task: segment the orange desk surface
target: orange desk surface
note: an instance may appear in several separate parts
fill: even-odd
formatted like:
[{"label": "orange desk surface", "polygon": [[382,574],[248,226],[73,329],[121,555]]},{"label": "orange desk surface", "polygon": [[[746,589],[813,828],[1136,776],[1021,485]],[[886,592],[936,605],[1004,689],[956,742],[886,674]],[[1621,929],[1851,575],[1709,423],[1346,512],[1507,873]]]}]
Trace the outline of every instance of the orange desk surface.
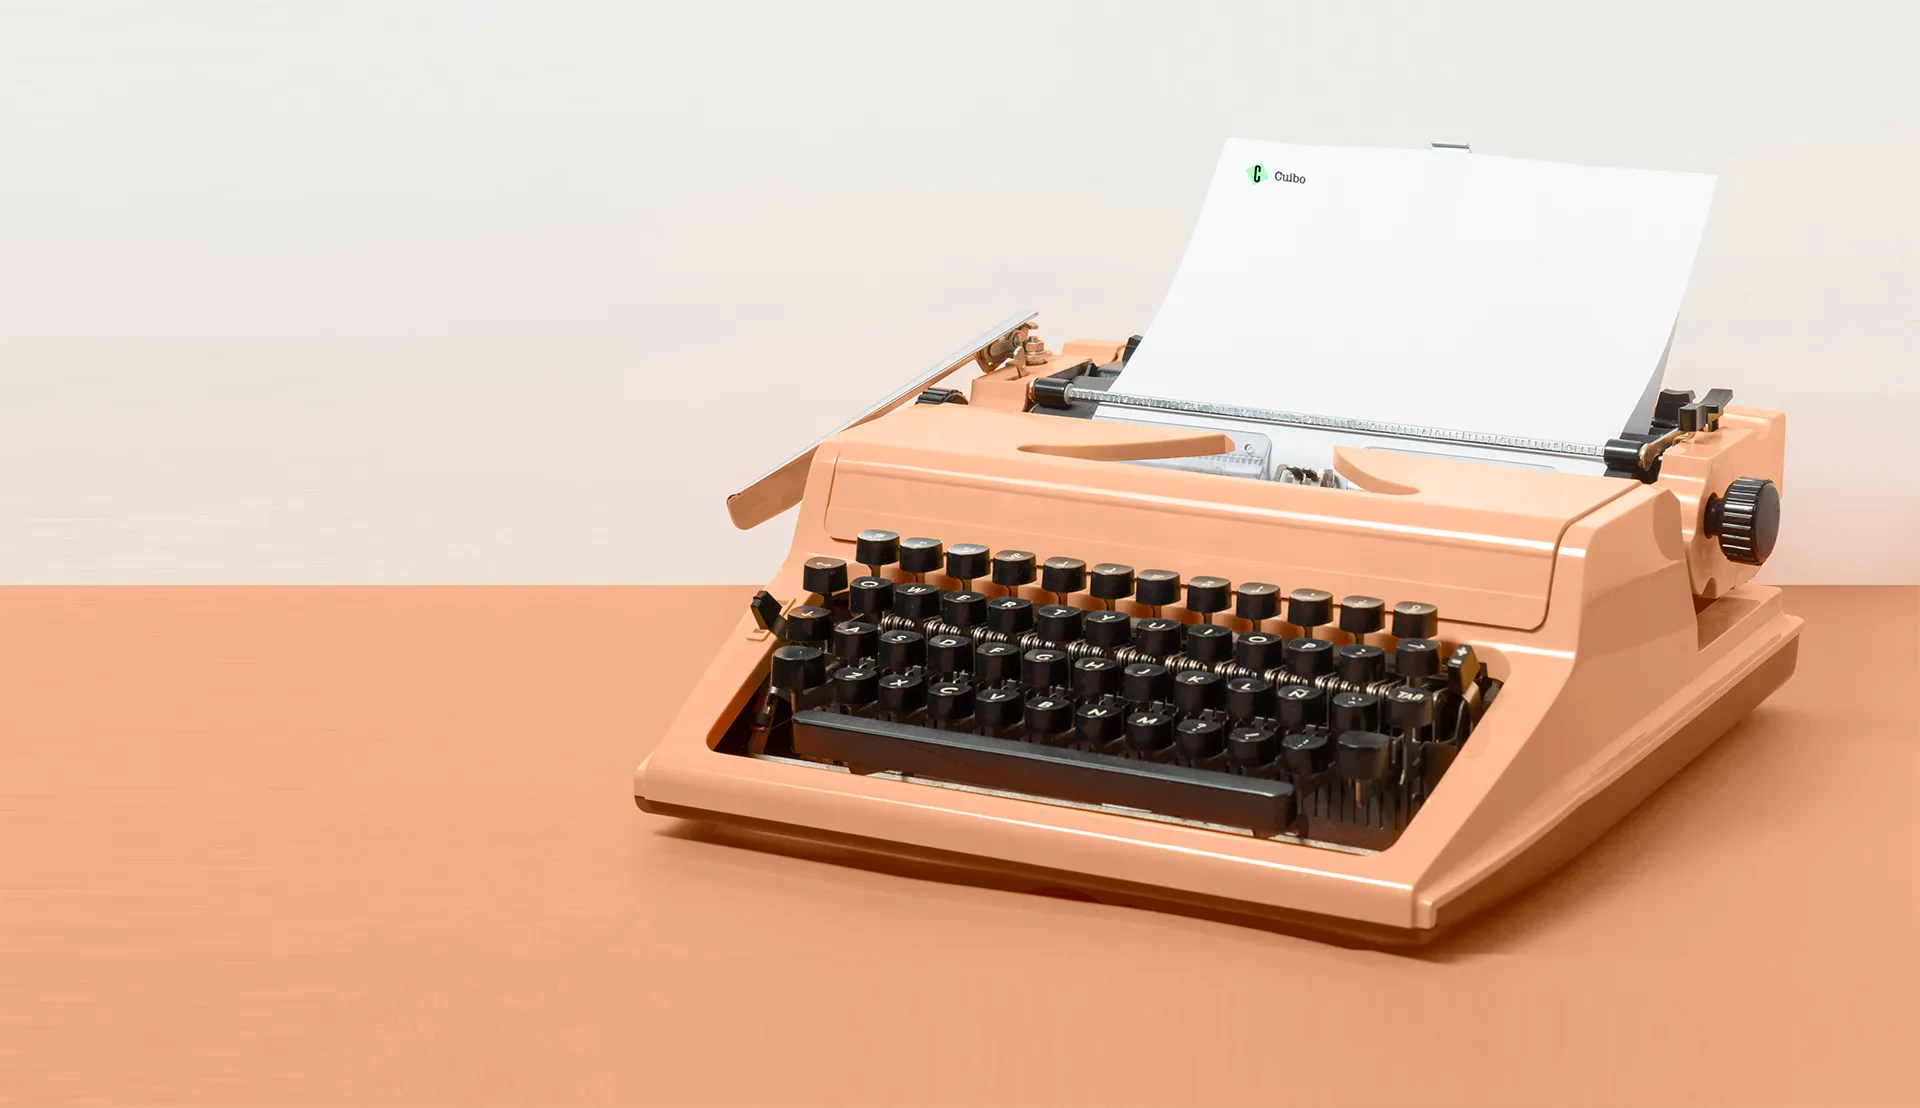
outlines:
[{"label": "orange desk surface", "polygon": [[1797,677],[1574,864],[1474,925],[1417,955],[1350,949],[1243,927],[839,864],[811,850],[766,850],[635,810],[629,778],[750,589],[640,588],[132,588],[0,590],[0,1100],[7,1104],[1236,1103],[1505,1104],[1916,1103],[1920,1090],[1920,681],[1916,681],[1916,589],[1794,589],[1787,607],[1808,618]]}]

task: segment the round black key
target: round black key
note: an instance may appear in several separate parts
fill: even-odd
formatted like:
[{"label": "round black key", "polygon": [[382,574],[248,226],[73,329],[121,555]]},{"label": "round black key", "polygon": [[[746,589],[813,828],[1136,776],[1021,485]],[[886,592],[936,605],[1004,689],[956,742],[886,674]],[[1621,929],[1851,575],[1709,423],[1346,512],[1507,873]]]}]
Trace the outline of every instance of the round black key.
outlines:
[{"label": "round black key", "polygon": [[970,719],[974,712],[974,689],[969,682],[959,679],[942,679],[928,686],[926,700],[927,713],[930,719],[943,724],[952,724]]},{"label": "round black key", "polygon": [[921,537],[912,537],[901,540],[899,565],[908,573],[921,574],[935,572],[941,569],[944,563],[944,545],[940,540]]},{"label": "round black key", "polygon": [[1378,598],[1355,595],[1343,598],[1340,604],[1339,625],[1341,629],[1358,637],[1377,632],[1383,628],[1384,602]]},{"label": "round black key", "polygon": [[909,582],[896,585],[894,599],[894,613],[904,618],[918,621],[932,618],[938,614],[940,590],[930,584],[915,582]]},{"label": "round black key", "polygon": [[1339,692],[1330,699],[1330,729],[1337,734],[1347,731],[1371,731],[1378,727],[1379,713],[1379,699],[1372,694],[1355,692]]},{"label": "round black key", "polygon": [[876,570],[898,561],[900,553],[900,535],[886,530],[872,529],[860,531],[856,537],[856,561]]},{"label": "round black key", "polygon": [[879,663],[884,669],[901,670],[924,664],[926,656],[926,639],[920,632],[904,629],[892,629],[879,633]]},{"label": "round black key", "polygon": [[1358,781],[1378,780],[1386,775],[1391,761],[1392,741],[1388,736],[1365,730],[1350,730],[1338,735],[1335,741],[1336,755],[1336,767],[1341,776]]},{"label": "round black key", "polygon": [[1298,731],[1324,722],[1326,715],[1326,696],[1323,690],[1315,687],[1294,684],[1281,686],[1275,691],[1276,717],[1285,731]]},{"label": "round black key", "polygon": [[1359,685],[1366,685],[1385,677],[1385,652],[1377,646],[1358,644],[1348,644],[1338,648],[1335,653],[1335,674],[1344,680]]},{"label": "round black key", "polygon": [[973,666],[973,672],[981,685],[996,685],[1018,678],[1021,652],[1018,647],[1009,643],[985,642],[976,645]]},{"label": "round black key", "polygon": [[1090,645],[1106,650],[1114,650],[1131,643],[1131,618],[1122,612],[1107,610],[1092,610],[1083,615],[1083,636]]},{"label": "round black key", "polygon": [[1083,560],[1069,557],[1050,557],[1041,566],[1041,588],[1047,592],[1063,595],[1081,591],[1085,586],[1087,565]]},{"label": "round black key", "polygon": [[1082,609],[1068,605],[1049,604],[1037,608],[1035,614],[1036,633],[1044,641],[1064,645],[1078,640],[1082,637],[1083,623]]},{"label": "round black key", "polygon": [[836,656],[849,664],[865,658],[877,658],[879,630],[874,624],[858,620],[848,620],[835,627],[832,636],[833,651]]},{"label": "round black key", "polygon": [[1133,635],[1136,646],[1143,652],[1153,657],[1165,659],[1183,650],[1186,626],[1174,620],[1159,618],[1146,618],[1138,621],[1134,626]]},{"label": "round black key", "polygon": [[770,668],[770,684],[774,687],[791,692],[801,692],[820,686],[827,678],[825,652],[818,647],[810,645],[784,645],[776,648],[772,653]]},{"label": "round black key", "polygon": [[1133,594],[1135,586],[1134,570],[1131,566],[1115,563],[1098,563],[1092,567],[1089,591],[1095,598],[1111,602],[1129,597]]},{"label": "round black key", "polygon": [[1241,634],[1236,641],[1234,655],[1236,663],[1247,669],[1263,673],[1282,665],[1284,661],[1284,640],[1281,636],[1266,632],[1254,631]]},{"label": "round black key", "polygon": [[980,593],[962,590],[942,592],[940,598],[940,617],[943,622],[964,630],[979,626],[985,622],[987,607],[987,598]]},{"label": "round black key", "polygon": [[853,613],[870,621],[893,610],[895,598],[895,585],[890,579],[872,576],[861,576],[850,583],[850,606]]},{"label": "round black key", "polygon": [[1328,736],[1319,733],[1297,732],[1286,735],[1281,742],[1283,763],[1290,772],[1297,775],[1315,774],[1325,771],[1331,763],[1334,746]]},{"label": "round black key", "polygon": [[1155,608],[1179,603],[1183,582],[1179,573],[1170,570],[1158,569],[1145,569],[1138,572],[1135,584],[1135,598],[1139,603]]},{"label": "round black key", "polygon": [[919,674],[900,673],[883,675],[880,679],[878,706],[882,711],[897,716],[907,715],[922,708],[926,701],[926,683]]},{"label": "round black key", "polygon": [[1174,717],[1168,712],[1142,711],[1129,714],[1125,719],[1124,734],[1127,748],[1142,756],[1152,756],[1164,753],[1172,745],[1174,733]]},{"label": "round black key", "polygon": [[1438,632],[1438,606],[1429,603],[1416,601],[1404,601],[1395,604],[1392,613],[1392,633],[1397,638],[1434,638]]},{"label": "round black key", "polygon": [[829,597],[847,589],[848,585],[848,565],[843,559],[827,557],[813,557],[803,562],[803,588],[806,592]]},{"label": "round black key", "polygon": [[1075,711],[1074,731],[1078,742],[1093,748],[1102,748],[1122,738],[1124,731],[1124,709],[1118,705],[1102,702],[1082,703]]},{"label": "round black key", "polygon": [[980,689],[974,694],[974,713],[976,722],[984,728],[997,729],[1014,727],[1022,721],[1024,710],[1024,695],[1016,688],[1000,686]]},{"label": "round black key", "polygon": [[1408,680],[1421,680],[1439,673],[1442,662],[1441,644],[1429,638],[1402,638],[1395,648],[1394,668],[1396,676]]},{"label": "round black key", "polygon": [[1144,704],[1168,701],[1172,690],[1172,676],[1167,667],[1153,663],[1131,663],[1122,670],[1121,695],[1133,703]]},{"label": "round black key", "polygon": [[1073,696],[1084,699],[1097,700],[1120,692],[1122,664],[1112,659],[1091,656],[1080,658],[1074,662],[1071,669],[1070,688]]},{"label": "round black key", "polygon": [[1256,718],[1271,718],[1275,713],[1277,705],[1274,687],[1270,682],[1262,678],[1242,676],[1229,679],[1226,683],[1224,704],[1227,714],[1234,719],[1244,721]]},{"label": "round black key", "polygon": [[1415,732],[1432,725],[1435,717],[1435,702],[1431,693],[1423,689],[1403,686],[1392,690],[1386,696],[1387,722],[1390,728],[1403,732]]},{"label": "round black key", "polygon": [[831,676],[832,700],[837,705],[852,708],[863,707],[877,702],[880,675],[877,671],[860,667],[840,667]]},{"label": "round black key", "polygon": [[1239,617],[1256,623],[1273,618],[1278,614],[1278,585],[1260,582],[1245,582],[1240,585],[1236,593],[1235,614]]},{"label": "round black key", "polygon": [[1071,656],[1064,650],[1047,647],[1038,647],[1024,652],[1021,663],[1021,681],[1029,688],[1035,690],[1045,690],[1067,687]]},{"label": "round black key", "polygon": [[1287,621],[1309,632],[1313,629],[1327,624],[1331,617],[1332,595],[1324,590],[1309,588],[1300,588],[1292,591],[1288,598]]},{"label": "round black key", "polygon": [[928,638],[926,652],[928,669],[935,674],[948,675],[964,674],[970,672],[974,659],[974,642],[969,636],[946,633],[939,633]]},{"label": "round black key", "polygon": [[1024,707],[1024,721],[1029,741],[1051,743],[1070,733],[1073,723],[1073,703],[1068,697],[1042,691],[1029,697]]},{"label": "round black key", "polygon": [[1288,673],[1304,681],[1308,681],[1331,672],[1333,649],[1331,641],[1309,638],[1295,638],[1287,641],[1284,648],[1285,668]]},{"label": "round black key", "polygon": [[1032,552],[1019,550],[1001,550],[992,556],[992,579],[996,584],[1012,589],[1034,582],[1036,574],[1036,557]]},{"label": "round black key", "polygon": [[1189,610],[1206,616],[1226,610],[1232,602],[1233,589],[1228,579],[1211,576],[1196,576],[1187,582],[1186,591],[1187,595],[1186,606]]},{"label": "round black key", "polygon": [[968,582],[989,576],[989,548],[981,544],[957,543],[946,550],[946,574],[957,581]]},{"label": "round black key", "polygon": [[1182,670],[1174,675],[1174,704],[1182,713],[1195,714],[1220,707],[1224,697],[1224,681],[1219,675],[1208,670]]},{"label": "round black key", "polygon": [[1223,625],[1202,623],[1188,626],[1185,633],[1185,652],[1190,659],[1209,665],[1227,661],[1233,656],[1234,636],[1230,629]]},{"label": "round black key", "polygon": [[1279,743],[1276,733],[1267,728],[1244,726],[1232,729],[1228,735],[1226,745],[1229,765],[1245,773],[1270,765],[1278,755]]},{"label": "round black key", "polygon": [[1182,720],[1175,727],[1175,741],[1179,759],[1188,762],[1197,762],[1206,760],[1218,755],[1225,749],[1226,726],[1216,720],[1191,718]]},{"label": "round black key", "polygon": [[806,605],[794,607],[787,615],[785,637],[789,642],[823,644],[829,641],[833,625],[833,613],[828,608]]},{"label": "round black key", "polygon": [[1032,602],[1023,598],[1004,596],[992,599],[987,604],[987,627],[991,630],[1010,637],[1016,637],[1034,629],[1034,606]]}]

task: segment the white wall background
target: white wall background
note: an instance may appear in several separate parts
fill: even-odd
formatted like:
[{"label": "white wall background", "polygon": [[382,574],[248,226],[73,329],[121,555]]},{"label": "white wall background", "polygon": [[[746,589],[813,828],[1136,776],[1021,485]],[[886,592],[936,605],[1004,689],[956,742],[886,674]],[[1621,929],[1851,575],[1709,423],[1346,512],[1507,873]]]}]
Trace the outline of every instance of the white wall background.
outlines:
[{"label": "white wall background", "polygon": [[1918,5],[1761,4],[725,5],[697,4],[50,4],[0,7],[0,580],[36,582],[640,582],[761,580],[786,546],[779,522],[743,535],[726,525],[722,497],[964,337],[1017,309],[1040,308],[1048,337],[1123,336],[1148,325],[1189,233],[1211,165],[1226,135],[1370,146],[1465,140],[1486,153],[1720,174],[1719,190],[1670,362],[1669,381],[1790,412],[1786,531],[1767,577],[1780,583],[1917,581],[1913,454],[1920,408],[1920,260],[1916,260]]}]

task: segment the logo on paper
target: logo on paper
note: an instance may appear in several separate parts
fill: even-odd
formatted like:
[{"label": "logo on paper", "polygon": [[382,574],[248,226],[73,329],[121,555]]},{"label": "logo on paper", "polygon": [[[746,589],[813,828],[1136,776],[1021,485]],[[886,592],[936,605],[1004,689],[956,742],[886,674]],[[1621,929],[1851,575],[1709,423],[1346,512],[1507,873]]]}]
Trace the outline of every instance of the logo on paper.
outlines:
[{"label": "logo on paper", "polygon": [[1262,164],[1257,163],[1247,168],[1246,172],[1251,182],[1257,184],[1267,180],[1286,183],[1305,183],[1305,176],[1287,172],[1276,172],[1269,175]]}]

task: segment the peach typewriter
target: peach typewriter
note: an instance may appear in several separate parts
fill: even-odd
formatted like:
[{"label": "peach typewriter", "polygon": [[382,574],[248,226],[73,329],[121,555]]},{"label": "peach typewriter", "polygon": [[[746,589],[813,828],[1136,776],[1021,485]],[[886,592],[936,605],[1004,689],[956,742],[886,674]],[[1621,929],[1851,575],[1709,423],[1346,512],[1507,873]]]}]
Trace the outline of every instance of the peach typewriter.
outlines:
[{"label": "peach typewriter", "polygon": [[[1531,881],[1581,849],[1790,676],[1801,621],[1783,611],[1779,590],[1750,582],[1777,535],[1784,416],[1730,405],[1729,392],[1662,392],[1649,433],[1588,446],[1557,444],[1606,464],[1605,476],[1497,466],[1388,449],[1340,447],[1331,473],[1240,474],[1233,437],[1216,430],[1086,418],[1099,405],[1152,410],[1156,400],[1124,392],[1130,342],[1077,340],[1049,352],[1026,315],[1008,320],[728,502],[743,529],[800,504],[790,556],[740,619],[679,717],[635,777],[642,809],[1026,878],[1113,901],[1183,908],[1386,942],[1422,940]],[[1346,424],[1391,446],[1445,431]],[[1234,418],[1283,424],[1317,417],[1238,409]],[[948,378],[974,364],[982,371],[963,391]]]}]

